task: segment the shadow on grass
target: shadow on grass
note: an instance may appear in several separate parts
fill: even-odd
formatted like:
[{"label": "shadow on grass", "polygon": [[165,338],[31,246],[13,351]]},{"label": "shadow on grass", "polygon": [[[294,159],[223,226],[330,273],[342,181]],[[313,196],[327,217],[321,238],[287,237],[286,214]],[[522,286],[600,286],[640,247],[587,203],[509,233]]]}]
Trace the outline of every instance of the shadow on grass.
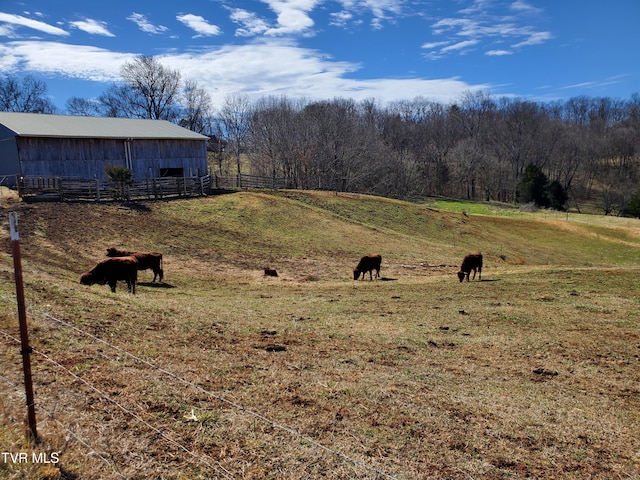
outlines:
[{"label": "shadow on grass", "polygon": [[137,285],[140,286],[163,289],[175,288],[176,287],[172,285],[165,282],[137,282]]}]

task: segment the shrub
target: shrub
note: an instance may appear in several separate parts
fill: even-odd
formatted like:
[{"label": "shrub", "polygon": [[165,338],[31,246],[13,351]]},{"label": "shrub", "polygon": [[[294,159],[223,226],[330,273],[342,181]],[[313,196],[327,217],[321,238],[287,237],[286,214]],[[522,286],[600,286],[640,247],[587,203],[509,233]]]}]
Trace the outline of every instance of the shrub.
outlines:
[{"label": "shrub", "polygon": [[133,173],[131,169],[120,165],[107,165],[105,168],[105,172],[115,190],[116,199],[126,199],[129,197],[127,186],[132,183]]}]

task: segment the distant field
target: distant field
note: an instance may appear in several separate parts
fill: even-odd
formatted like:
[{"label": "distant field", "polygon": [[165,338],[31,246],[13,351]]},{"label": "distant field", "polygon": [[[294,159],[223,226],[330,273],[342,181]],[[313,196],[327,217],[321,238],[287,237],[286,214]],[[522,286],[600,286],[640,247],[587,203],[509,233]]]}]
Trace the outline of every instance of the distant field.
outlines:
[{"label": "distant field", "polygon": [[526,218],[540,218],[560,220],[566,220],[600,225],[605,226],[620,226],[635,229],[640,228],[638,219],[632,218],[613,216],[598,215],[578,213],[572,208],[567,212],[562,212],[553,210],[539,209],[532,213],[521,210],[520,206],[495,202],[474,202],[451,199],[435,199],[424,203],[431,207],[446,211],[453,212],[483,215],[515,217]]},{"label": "distant field", "polygon": [[[639,228],[637,220],[553,215],[494,212],[489,206],[420,205],[361,195],[282,191],[247,192],[196,199],[134,204],[21,204],[6,191],[0,197],[4,226],[10,210],[18,211],[40,437],[35,453],[59,454],[59,464],[0,462],[0,478],[314,479],[489,479],[502,478],[599,479],[640,477],[640,335]],[[6,452],[33,452],[23,433],[24,409],[19,348],[11,338],[18,335],[9,236],[5,227],[0,232],[0,360],[0,444]],[[122,284],[113,295],[106,286],[81,286],[78,276],[94,265],[111,245],[164,252],[165,283],[153,285],[151,272],[141,272],[137,295],[129,295]],[[463,254],[478,250],[486,256],[481,281],[459,283],[455,275]],[[375,252],[383,256],[381,280],[353,282],[351,272],[361,255]],[[278,271],[278,278],[262,275],[266,266]]]}]

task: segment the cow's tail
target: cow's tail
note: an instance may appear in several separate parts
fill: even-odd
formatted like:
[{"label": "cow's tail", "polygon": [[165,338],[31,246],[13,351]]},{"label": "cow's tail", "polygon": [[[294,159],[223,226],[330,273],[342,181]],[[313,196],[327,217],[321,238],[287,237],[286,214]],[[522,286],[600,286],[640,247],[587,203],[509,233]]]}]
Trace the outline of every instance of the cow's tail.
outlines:
[{"label": "cow's tail", "polygon": [[160,258],[160,282],[163,282],[164,275],[163,262],[163,255],[161,255]]}]

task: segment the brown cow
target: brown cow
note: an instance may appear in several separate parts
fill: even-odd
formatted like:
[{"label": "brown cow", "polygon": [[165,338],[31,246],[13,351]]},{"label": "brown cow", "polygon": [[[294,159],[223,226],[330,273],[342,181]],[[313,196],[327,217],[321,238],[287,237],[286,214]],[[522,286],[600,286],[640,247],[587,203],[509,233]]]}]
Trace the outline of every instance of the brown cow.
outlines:
[{"label": "brown cow", "polygon": [[460,282],[466,277],[467,281],[470,281],[469,277],[472,270],[473,270],[473,279],[475,279],[477,269],[479,280],[481,280],[481,274],[483,263],[483,255],[479,252],[475,253],[469,254],[464,257],[461,265],[460,270],[457,274]]},{"label": "brown cow", "polygon": [[107,257],[115,257],[134,256],[138,261],[138,269],[141,270],[152,269],[154,273],[153,283],[158,276],[161,283],[163,279],[162,258],[162,254],[157,252],[137,252],[120,250],[115,247],[109,247],[107,250]]},{"label": "brown cow", "polygon": [[362,257],[356,268],[355,268],[353,272],[354,276],[354,280],[358,280],[361,273],[364,280],[365,276],[365,272],[369,272],[371,281],[373,279],[372,272],[374,270],[376,270],[376,278],[380,277],[380,270],[382,257],[378,254],[370,254]]},{"label": "brown cow", "polygon": [[116,285],[118,280],[124,280],[127,284],[131,294],[135,294],[135,289],[137,280],[138,262],[136,258],[131,256],[126,257],[108,258],[101,261],[92,269],[81,276],[80,283],[86,285],[100,284],[101,285],[108,284],[112,292],[116,292]]}]

